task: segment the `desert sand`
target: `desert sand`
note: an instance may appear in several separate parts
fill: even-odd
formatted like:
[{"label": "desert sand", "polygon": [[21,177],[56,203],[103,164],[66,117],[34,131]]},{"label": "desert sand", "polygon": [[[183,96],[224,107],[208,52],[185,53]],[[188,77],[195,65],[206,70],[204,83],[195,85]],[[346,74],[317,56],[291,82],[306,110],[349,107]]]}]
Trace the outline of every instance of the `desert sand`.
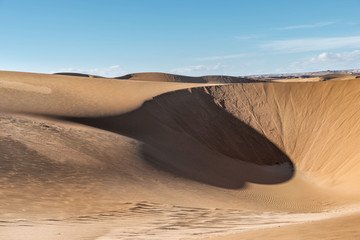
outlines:
[{"label": "desert sand", "polygon": [[132,74],[113,79],[77,74],[42,74],[1,71],[0,77],[0,239],[93,239],[102,240],[125,239],[211,239],[216,240],[251,239],[359,239],[360,207],[360,153],[358,146],[360,139],[360,79],[353,75],[329,75],[311,78],[262,81],[223,76],[191,77],[157,73]]}]

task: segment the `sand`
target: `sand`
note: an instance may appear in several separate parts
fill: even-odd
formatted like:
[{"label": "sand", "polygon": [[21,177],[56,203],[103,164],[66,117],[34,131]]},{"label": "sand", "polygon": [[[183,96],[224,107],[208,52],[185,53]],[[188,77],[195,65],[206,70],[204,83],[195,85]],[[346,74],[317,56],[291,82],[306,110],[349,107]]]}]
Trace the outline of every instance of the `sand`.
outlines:
[{"label": "sand", "polygon": [[159,82],[168,82],[191,83],[219,83],[217,84],[226,83],[239,83],[258,82],[257,80],[247,79],[248,78],[230,76],[218,75],[205,76],[195,77],[180,75],[169,74],[156,72],[147,72],[143,73],[135,73],[122,76],[115,78],[122,80],[129,80]]},{"label": "sand", "polygon": [[358,146],[360,129],[358,109],[360,105],[360,85],[355,75],[328,76],[306,82],[295,79],[282,82],[228,82],[219,80],[199,82],[187,77],[156,73],[132,75],[126,79],[110,79],[97,77],[10,72],[0,72],[0,239],[226,239],[356,239],[360,208]]},{"label": "sand", "polygon": [[58,75],[23,73],[2,71],[0,74],[0,90],[2,103],[0,107],[0,111],[7,111],[34,114],[40,114],[65,117],[76,116],[102,116],[119,114],[133,110],[141,106],[146,101],[157,95],[167,92],[182,89],[200,86],[204,86],[204,84],[192,83],[175,83],[132,81],[121,81],[114,79],[90,78],[69,76],[65,75]]},{"label": "sand", "polygon": [[286,226],[278,226],[274,228],[244,232],[239,234],[235,234],[210,238],[206,238],[206,240],[236,240],[240,239],[244,240],[257,239],[283,240],[288,239],[292,239],[296,240],[301,239],[307,239],[311,240],[320,239],[329,239],[338,240],[343,239],[356,240],[360,238],[359,225],[360,221],[360,217],[357,213],[352,215],[343,217],[336,217],[325,220],[319,221],[314,221]]}]

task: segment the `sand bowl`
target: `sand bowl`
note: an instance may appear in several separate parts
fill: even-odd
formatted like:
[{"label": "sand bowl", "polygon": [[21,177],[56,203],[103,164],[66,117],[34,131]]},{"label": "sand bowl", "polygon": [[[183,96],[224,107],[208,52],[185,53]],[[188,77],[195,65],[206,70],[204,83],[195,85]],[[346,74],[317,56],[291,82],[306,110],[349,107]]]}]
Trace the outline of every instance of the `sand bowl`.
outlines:
[{"label": "sand bowl", "polygon": [[[357,215],[335,219],[342,216],[358,213],[360,170],[358,144],[360,133],[360,112],[360,85],[356,77],[351,75],[318,79],[328,81],[302,82],[257,82],[236,78],[195,78],[156,74],[135,74],[119,79],[109,79],[97,77],[0,72],[0,129],[1,190],[0,207],[0,237],[6,239],[188,239],[215,237],[219,239],[249,239],[263,236],[278,237],[275,227],[317,220],[316,225],[297,225],[300,230],[323,224],[328,226],[338,221],[350,221],[354,224],[345,224],[348,235],[334,228],[329,230],[349,238],[357,236]],[[279,234],[290,237],[296,225],[285,227]],[[251,230],[247,235],[226,235]]]}]

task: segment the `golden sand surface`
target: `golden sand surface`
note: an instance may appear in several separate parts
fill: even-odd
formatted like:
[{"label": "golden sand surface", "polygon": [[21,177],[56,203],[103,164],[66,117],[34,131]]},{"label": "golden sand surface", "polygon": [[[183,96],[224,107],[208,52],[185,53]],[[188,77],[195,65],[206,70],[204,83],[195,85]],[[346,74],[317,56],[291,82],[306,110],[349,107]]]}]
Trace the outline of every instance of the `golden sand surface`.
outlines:
[{"label": "golden sand surface", "polygon": [[2,71],[0,78],[0,239],[93,239],[102,240],[125,239],[212,239],[221,240],[244,239],[357,239],[360,208],[360,165],[358,144],[360,140],[360,80],[352,75],[329,75],[308,79],[288,79],[281,81],[252,81],[231,77],[192,77],[155,73],[134,74],[118,79],[12,72]]}]

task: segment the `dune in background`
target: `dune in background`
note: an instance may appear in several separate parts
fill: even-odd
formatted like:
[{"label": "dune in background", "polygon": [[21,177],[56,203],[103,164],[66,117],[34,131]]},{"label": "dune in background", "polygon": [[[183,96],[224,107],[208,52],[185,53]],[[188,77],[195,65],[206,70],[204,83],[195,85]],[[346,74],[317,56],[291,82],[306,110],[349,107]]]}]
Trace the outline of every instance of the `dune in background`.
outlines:
[{"label": "dune in background", "polygon": [[[355,231],[360,210],[359,204],[360,167],[357,143],[360,139],[360,114],[357,110],[360,106],[360,81],[353,75],[322,76],[305,80],[293,79],[262,81],[222,76],[190,77],[157,73],[132,74],[115,79],[69,74],[61,75],[9,72],[0,72],[0,157],[1,163],[0,174],[0,237],[6,239],[197,239],[203,238],[230,239],[259,239],[265,236],[307,239],[308,235],[299,235],[299,229],[315,232],[323,226],[333,226],[327,230],[345,239],[357,238],[360,234]],[[324,235],[323,239],[331,239],[332,234]]]},{"label": "dune in background", "polygon": [[2,71],[0,74],[0,82],[2,102],[0,109],[2,111],[6,111],[35,114],[42,114],[54,116],[99,116],[119,114],[133,110],[141,106],[144,102],[159,94],[180,89],[202,86],[201,84],[166,83],[160,82],[153,83],[130,81],[121,81],[113,79],[93,78],[74,76],[25,73],[11,72]]},{"label": "dune in background", "polygon": [[143,81],[153,81],[170,82],[193,83],[236,83],[253,82],[257,82],[257,80],[254,80],[241,77],[225,76],[220,76],[213,75],[209,76],[193,77],[181,75],[168,74],[164,73],[136,73],[118,77],[115,78],[117,79],[123,79]]},{"label": "dune in background", "polygon": [[[228,76],[220,75],[214,75],[195,77],[180,75],[171,74],[156,72],[145,72],[143,73],[136,73],[124,75],[125,76],[114,77],[114,79],[125,80],[141,81],[162,82],[167,82],[190,83],[234,83],[255,82],[259,82],[259,80],[241,77]],[[68,72],[61,72],[59,73],[54,73],[57,75],[73,76],[93,78],[105,78],[100,76],[85,74]]]}]

